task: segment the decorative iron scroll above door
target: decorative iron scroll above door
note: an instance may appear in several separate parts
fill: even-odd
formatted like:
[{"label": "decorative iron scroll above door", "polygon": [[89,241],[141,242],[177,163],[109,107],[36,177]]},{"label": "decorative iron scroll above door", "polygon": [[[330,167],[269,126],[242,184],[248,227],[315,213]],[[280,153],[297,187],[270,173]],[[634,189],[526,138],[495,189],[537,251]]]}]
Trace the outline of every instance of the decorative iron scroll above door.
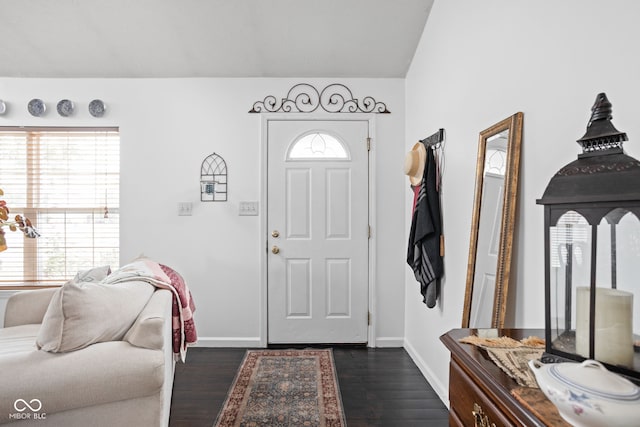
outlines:
[{"label": "decorative iron scroll above door", "polygon": [[341,84],[330,84],[320,91],[310,84],[302,83],[293,86],[284,98],[279,101],[274,95],[266,96],[263,101],[256,101],[249,113],[275,112],[296,113],[309,113],[314,112],[320,108],[325,111],[331,113],[390,113],[385,104],[377,101],[372,96],[366,96],[361,101],[354,97],[350,89]]}]

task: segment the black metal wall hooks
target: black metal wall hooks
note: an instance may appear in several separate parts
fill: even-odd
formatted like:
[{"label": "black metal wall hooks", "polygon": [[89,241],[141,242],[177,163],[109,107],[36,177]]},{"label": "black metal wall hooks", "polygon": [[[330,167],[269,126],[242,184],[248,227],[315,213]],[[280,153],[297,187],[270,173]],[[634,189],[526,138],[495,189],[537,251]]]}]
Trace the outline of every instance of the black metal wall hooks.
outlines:
[{"label": "black metal wall hooks", "polygon": [[444,130],[445,129],[441,128],[437,132],[428,137],[421,140],[420,140],[427,148],[432,147],[436,149],[440,148],[444,140]]}]

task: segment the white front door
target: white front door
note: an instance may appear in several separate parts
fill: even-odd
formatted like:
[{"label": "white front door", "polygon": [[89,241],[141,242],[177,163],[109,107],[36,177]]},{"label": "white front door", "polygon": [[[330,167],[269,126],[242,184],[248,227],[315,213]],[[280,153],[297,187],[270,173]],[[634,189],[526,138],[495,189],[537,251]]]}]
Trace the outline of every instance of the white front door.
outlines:
[{"label": "white front door", "polygon": [[268,260],[267,267],[268,293],[268,343],[367,343],[368,313],[368,151],[367,147],[368,121],[356,121],[268,120],[267,191]]}]

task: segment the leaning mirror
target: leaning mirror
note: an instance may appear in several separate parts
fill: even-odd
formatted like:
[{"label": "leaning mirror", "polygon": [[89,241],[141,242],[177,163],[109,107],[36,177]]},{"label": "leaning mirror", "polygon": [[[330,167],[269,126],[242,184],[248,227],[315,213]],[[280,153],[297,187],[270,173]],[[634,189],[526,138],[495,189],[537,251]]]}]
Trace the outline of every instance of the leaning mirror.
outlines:
[{"label": "leaning mirror", "polygon": [[505,318],[515,220],[523,114],[519,112],[481,132],[479,138],[475,189],[464,305],[462,327],[481,328],[503,328]]}]

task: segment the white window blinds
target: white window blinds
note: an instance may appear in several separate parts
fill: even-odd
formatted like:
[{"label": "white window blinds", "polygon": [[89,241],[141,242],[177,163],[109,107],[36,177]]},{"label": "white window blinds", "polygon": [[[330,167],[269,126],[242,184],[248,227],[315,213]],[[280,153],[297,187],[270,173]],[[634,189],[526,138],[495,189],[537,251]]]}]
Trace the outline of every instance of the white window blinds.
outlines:
[{"label": "white window blinds", "polygon": [[5,230],[8,249],[0,254],[0,285],[12,285],[33,282],[63,282],[74,276],[78,271],[102,265],[119,266],[119,187],[120,143],[117,129],[14,129],[0,128],[0,186],[4,191],[4,198],[10,210],[10,217],[20,214],[29,218],[42,237],[35,239],[25,239],[22,233]]}]

